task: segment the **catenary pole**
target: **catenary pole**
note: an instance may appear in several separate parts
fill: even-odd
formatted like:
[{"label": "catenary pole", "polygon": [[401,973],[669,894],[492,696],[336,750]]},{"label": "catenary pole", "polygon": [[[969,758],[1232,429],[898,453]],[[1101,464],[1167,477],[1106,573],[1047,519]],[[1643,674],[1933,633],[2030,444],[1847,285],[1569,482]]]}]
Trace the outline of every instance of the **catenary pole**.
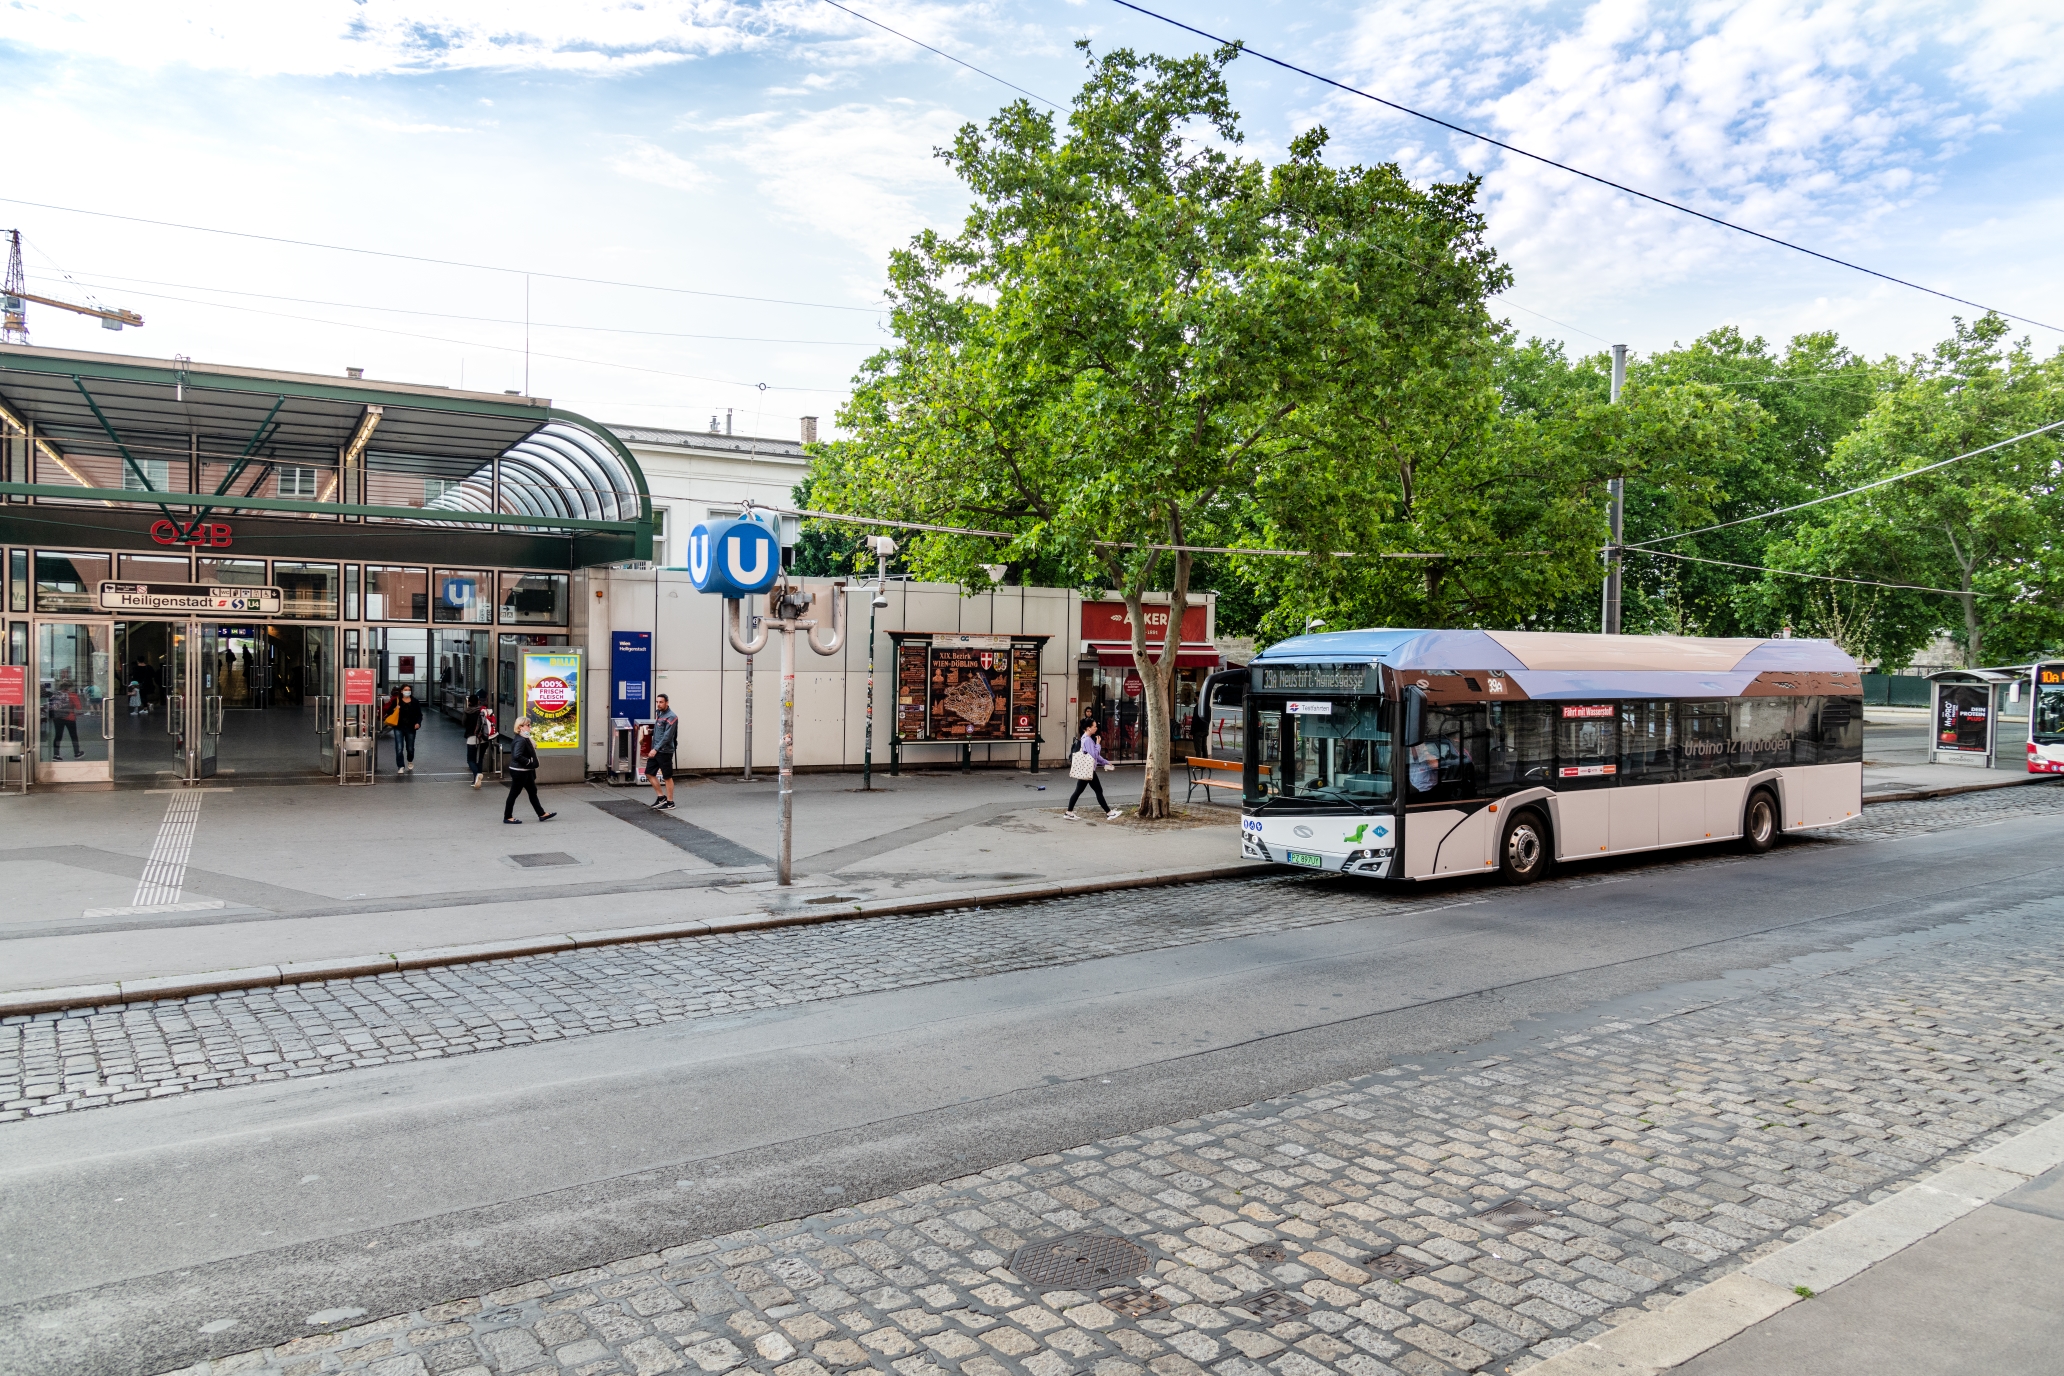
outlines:
[{"label": "catenary pole", "polygon": [[[1621,547],[1624,531],[1624,475],[1612,477],[1609,483],[1609,543],[1606,550],[1606,575],[1603,594],[1602,632],[1611,635],[1621,634],[1622,625],[1622,582],[1623,556]],[[1627,345],[1615,343],[1612,347],[1611,404],[1619,405],[1625,379]]]},{"label": "catenary pole", "polygon": [[887,563],[898,547],[892,537],[868,536],[868,548],[876,554],[878,565],[876,585],[870,605],[867,657],[866,720],[863,747],[863,791],[872,791],[871,774],[876,666],[875,657],[876,615],[879,610],[888,605],[885,593]]}]

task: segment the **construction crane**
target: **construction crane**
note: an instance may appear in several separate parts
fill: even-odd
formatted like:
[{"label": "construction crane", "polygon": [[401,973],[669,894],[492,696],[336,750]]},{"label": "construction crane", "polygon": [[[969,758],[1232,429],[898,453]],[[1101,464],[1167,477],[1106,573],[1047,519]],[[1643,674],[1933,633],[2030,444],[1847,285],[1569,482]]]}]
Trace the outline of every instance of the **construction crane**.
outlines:
[{"label": "construction crane", "polygon": [[125,326],[140,327],[144,322],[142,316],[127,310],[83,305],[27,292],[22,257],[22,237],[19,229],[8,231],[10,244],[4,287],[4,301],[0,301],[0,310],[4,310],[4,318],[0,318],[0,343],[25,345],[29,342],[26,318],[26,303],[33,302],[100,319],[104,328],[119,330]]}]

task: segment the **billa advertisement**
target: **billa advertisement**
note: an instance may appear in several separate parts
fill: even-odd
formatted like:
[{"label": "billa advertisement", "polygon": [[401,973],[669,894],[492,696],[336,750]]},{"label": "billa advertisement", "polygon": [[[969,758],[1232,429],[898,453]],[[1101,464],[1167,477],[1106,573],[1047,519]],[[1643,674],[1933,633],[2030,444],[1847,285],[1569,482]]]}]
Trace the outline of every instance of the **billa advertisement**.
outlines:
[{"label": "billa advertisement", "polygon": [[523,708],[532,726],[531,736],[538,750],[575,749],[582,747],[580,697],[582,662],[581,654],[564,650],[525,650],[522,655]]}]

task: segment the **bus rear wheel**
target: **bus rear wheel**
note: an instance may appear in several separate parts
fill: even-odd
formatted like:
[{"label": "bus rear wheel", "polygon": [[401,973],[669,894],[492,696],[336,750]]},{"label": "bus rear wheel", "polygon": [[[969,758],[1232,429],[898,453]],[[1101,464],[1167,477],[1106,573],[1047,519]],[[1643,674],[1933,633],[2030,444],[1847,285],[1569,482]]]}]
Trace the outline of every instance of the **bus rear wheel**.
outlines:
[{"label": "bus rear wheel", "polygon": [[1772,850],[1779,830],[1778,806],[1774,795],[1766,789],[1758,789],[1750,795],[1745,808],[1741,847],[1746,853],[1759,854]]},{"label": "bus rear wheel", "polygon": [[1534,882],[1546,874],[1553,863],[1546,824],[1537,812],[1524,809],[1513,813],[1504,826],[1500,845],[1498,875],[1503,882],[1516,885]]}]

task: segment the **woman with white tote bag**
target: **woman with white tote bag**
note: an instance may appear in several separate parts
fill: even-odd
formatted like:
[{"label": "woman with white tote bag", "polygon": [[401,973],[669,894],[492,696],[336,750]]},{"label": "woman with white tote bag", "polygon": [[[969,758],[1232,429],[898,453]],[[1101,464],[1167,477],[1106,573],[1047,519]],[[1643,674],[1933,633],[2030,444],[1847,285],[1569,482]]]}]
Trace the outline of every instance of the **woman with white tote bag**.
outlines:
[{"label": "woman with white tote bag", "polygon": [[1100,768],[1106,771],[1116,769],[1104,757],[1098,743],[1098,726],[1094,719],[1087,719],[1084,724],[1078,747],[1071,757],[1069,774],[1077,783],[1063,817],[1076,820],[1075,806],[1086,788],[1094,791],[1098,804],[1107,810],[1107,820],[1116,820],[1120,815],[1119,811],[1110,807],[1096,775]]}]

